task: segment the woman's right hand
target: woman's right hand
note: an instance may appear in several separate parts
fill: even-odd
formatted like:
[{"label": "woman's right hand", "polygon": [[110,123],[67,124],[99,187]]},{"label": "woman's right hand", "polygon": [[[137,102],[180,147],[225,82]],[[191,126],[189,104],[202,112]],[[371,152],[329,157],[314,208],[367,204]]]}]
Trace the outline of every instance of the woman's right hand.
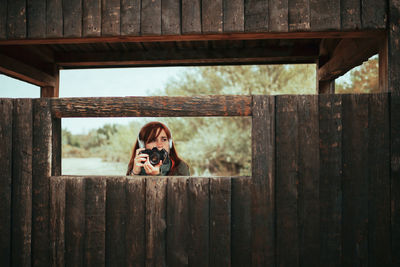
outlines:
[{"label": "woman's right hand", "polygon": [[141,171],[141,168],[144,167],[144,164],[147,159],[150,156],[147,154],[140,154],[141,151],[145,150],[145,148],[140,148],[136,150],[136,155],[134,159],[133,173],[136,175],[139,175]]}]

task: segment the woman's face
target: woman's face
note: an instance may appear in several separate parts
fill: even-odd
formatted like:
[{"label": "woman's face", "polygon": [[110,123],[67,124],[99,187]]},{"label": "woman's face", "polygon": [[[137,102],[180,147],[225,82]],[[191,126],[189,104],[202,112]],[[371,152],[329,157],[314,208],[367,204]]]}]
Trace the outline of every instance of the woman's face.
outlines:
[{"label": "woman's face", "polygon": [[169,141],[169,140],[165,131],[163,130],[165,129],[161,129],[161,131],[157,138],[155,140],[151,140],[145,144],[145,148],[148,149],[153,149],[155,146],[158,150],[165,149],[168,153],[170,152]]}]

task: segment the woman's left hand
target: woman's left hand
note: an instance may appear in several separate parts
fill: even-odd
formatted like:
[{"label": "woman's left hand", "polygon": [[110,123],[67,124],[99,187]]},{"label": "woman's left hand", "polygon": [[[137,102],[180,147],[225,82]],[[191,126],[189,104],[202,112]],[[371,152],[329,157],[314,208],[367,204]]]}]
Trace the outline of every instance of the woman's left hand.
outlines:
[{"label": "woman's left hand", "polygon": [[150,162],[148,157],[147,160],[145,162],[143,167],[147,175],[159,175],[160,173],[160,167],[163,163],[161,160],[157,165],[153,166]]}]

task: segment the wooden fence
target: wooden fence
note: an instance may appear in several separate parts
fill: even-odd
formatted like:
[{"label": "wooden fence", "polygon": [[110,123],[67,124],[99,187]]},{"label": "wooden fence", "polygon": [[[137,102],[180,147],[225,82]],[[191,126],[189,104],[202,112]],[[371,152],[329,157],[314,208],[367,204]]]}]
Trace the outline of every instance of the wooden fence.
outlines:
[{"label": "wooden fence", "polygon": [[[399,176],[400,96],[393,94],[370,95],[268,96],[217,96],[177,98],[173,97],[68,99],[0,99],[0,169],[0,266],[62,266],[118,266],[122,265],[217,266],[390,266],[400,263],[398,249],[400,245],[399,210],[400,197]],[[60,118],[82,116],[152,116],[156,113],[165,116],[252,116],[252,177],[139,177],[98,177],[62,176],[60,172]],[[208,108],[198,110],[197,105]]]}]

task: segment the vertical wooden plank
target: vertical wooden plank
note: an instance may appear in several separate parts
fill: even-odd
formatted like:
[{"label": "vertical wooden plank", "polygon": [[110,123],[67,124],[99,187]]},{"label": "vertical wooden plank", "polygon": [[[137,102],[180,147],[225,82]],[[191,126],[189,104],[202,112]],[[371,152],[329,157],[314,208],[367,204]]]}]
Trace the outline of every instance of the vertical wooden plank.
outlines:
[{"label": "vertical wooden plank", "polygon": [[0,40],[8,38],[7,37],[7,0],[0,0]]},{"label": "vertical wooden plank", "polygon": [[0,147],[0,167],[2,171],[0,173],[0,266],[11,266],[11,231],[10,233],[11,225],[11,219],[12,173],[12,157],[13,113],[13,99],[0,99],[0,114],[2,114],[2,118],[0,121],[0,143],[2,144]]},{"label": "vertical wooden plank", "polygon": [[189,261],[189,238],[190,236],[189,219],[188,191],[187,190],[188,178],[175,178],[169,178],[167,186],[167,266],[187,266]]},{"label": "vertical wooden plank", "polygon": [[244,1],[242,0],[224,0],[223,3],[223,31],[226,32],[243,32],[244,30]]},{"label": "vertical wooden plank", "polygon": [[320,237],[321,241],[320,254],[320,262],[327,266],[341,266],[342,238],[341,240],[342,224],[342,164],[342,95],[327,94],[319,96],[319,121],[320,159]]},{"label": "vertical wooden plank", "polygon": [[50,265],[50,252],[48,244],[49,244],[50,233],[49,224],[49,214],[50,206],[49,206],[51,166],[52,140],[52,122],[50,106],[50,102],[45,99],[35,99],[33,106],[34,113],[33,128],[33,173],[32,184],[33,188],[32,203],[32,263],[36,266],[46,266]]},{"label": "vertical wooden plank", "polygon": [[368,160],[369,186],[368,219],[368,264],[371,266],[379,266],[377,265],[388,266],[391,264],[391,247],[390,218],[390,165],[387,163],[390,162],[390,148],[389,99],[388,94],[378,94],[374,95],[370,95],[369,102],[369,124],[368,133],[369,137],[368,144]]},{"label": "vertical wooden plank", "polygon": [[84,266],[105,266],[105,232],[106,228],[105,215],[106,205],[105,201],[106,197],[106,180],[99,178],[86,178],[85,191],[86,189],[85,195],[86,199],[85,206],[85,232],[84,255]]},{"label": "vertical wooden plank", "polygon": [[298,200],[299,239],[300,266],[316,266],[320,265],[319,259],[320,251],[320,213],[319,190],[319,134],[318,111],[318,95],[312,95],[310,96],[297,96],[298,124],[298,141],[299,145],[298,172],[298,177],[299,181],[298,188],[299,197]]},{"label": "vertical wooden plank", "polygon": [[68,1],[63,1],[63,36],[66,37],[81,37],[82,35],[82,0],[70,0]]},{"label": "vertical wooden plank", "polygon": [[339,31],[341,27],[340,12],[340,0],[321,1],[319,0],[310,0],[310,26],[312,31],[318,31],[335,30]]},{"label": "vertical wooden plank", "polygon": [[145,262],[145,203],[146,199],[145,197],[146,191],[145,178],[141,177],[131,179],[127,179],[126,184],[126,223],[126,266],[144,266]]},{"label": "vertical wooden plank", "polygon": [[270,1],[269,4],[269,31],[274,32],[287,32],[288,30],[288,0],[278,0],[274,1]]},{"label": "vertical wooden plank", "polygon": [[391,246],[392,248],[393,266],[400,265],[400,256],[398,252],[400,249],[400,95],[400,90],[391,94],[391,99],[390,106],[391,112],[390,116],[391,132],[391,189],[391,230],[392,242]]},{"label": "vertical wooden plank", "polygon": [[26,31],[27,33],[26,26],[26,0],[8,0],[7,9],[7,38],[10,39],[21,39],[26,38]]},{"label": "vertical wooden plank", "polygon": [[298,187],[299,182],[298,173],[298,153],[299,155],[298,124],[296,96],[278,96],[276,99],[276,227],[277,265],[290,266],[299,266],[299,238],[298,215],[298,200],[299,196]]},{"label": "vertical wooden plank", "polygon": [[138,35],[140,32],[140,20],[141,22],[140,13],[140,5],[141,1],[139,0],[121,0],[121,35],[125,36],[128,35]]},{"label": "vertical wooden plank", "polygon": [[83,37],[93,37],[100,36],[101,34],[101,0],[83,0],[83,15],[82,20],[83,26],[82,33]]},{"label": "vertical wooden plank", "polygon": [[61,119],[55,118],[53,118],[52,121],[52,165],[51,163],[52,171],[52,176],[57,176],[61,175],[61,158],[62,136]]},{"label": "vertical wooden plank", "polygon": [[232,247],[231,256],[232,266],[245,266],[251,264],[251,185],[252,179],[248,178],[236,178],[232,180],[232,188],[231,192],[232,197],[231,204],[232,208],[231,219],[232,223],[231,236],[231,249]]},{"label": "vertical wooden plank", "polygon": [[166,266],[166,196],[167,178],[147,178],[146,191],[146,261],[146,265],[159,266]]},{"label": "vertical wooden plank", "polygon": [[269,20],[269,10],[268,0],[244,0],[245,7],[244,12],[245,12],[244,17],[244,24],[245,32],[251,32],[264,31],[268,30],[269,26],[268,24]]},{"label": "vertical wooden plank", "polygon": [[252,174],[251,197],[251,206],[252,250],[252,264],[256,266],[273,266],[276,264],[275,259],[276,254],[275,225],[276,207],[275,198],[275,98],[270,96],[253,96],[252,136]]},{"label": "vertical wooden plank", "polygon": [[62,4],[62,0],[47,0],[46,11],[46,37],[49,38],[55,38],[62,37],[63,35],[63,17]]},{"label": "vertical wooden plank", "polygon": [[13,172],[12,185],[12,264],[16,266],[31,266],[31,238],[32,216],[32,125],[32,103],[31,99],[16,99],[14,103],[13,120],[13,136],[12,159]]},{"label": "vertical wooden plank", "polygon": [[361,0],[361,6],[362,14],[361,12],[362,24],[362,28],[365,29],[386,29],[388,12],[387,3],[387,1],[364,0]]},{"label": "vertical wooden plank", "polygon": [[125,244],[126,244],[125,239],[126,235],[125,228],[126,222],[125,218],[126,212],[126,178],[113,178],[115,177],[107,179],[106,208],[106,266],[124,266],[126,261]]},{"label": "vertical wooden plank", "polygon": [[400,19],[400,3],[395,0],[390,0],[389,12],[390,16],[389,21],[389,59],[388,63],[389,63],[388,69],[389,75],[389,82],[388,80],[389,87],[389,91],[392,92],[400,93],[400,26],[398,22]]},{"label": "vertical wooden plank", "polygon": [[344,30],[353,30],[360,29],[361,27],[361,7],[360,5],[361,1],[357,0],[341,0],[341,29]]},{"label": "vertical wooden plank", "polygon": [[342,186],[343,190],[343,215],[342,228],[343,238],[342,242],[343,254],[343,264],[355,266],[363,266],[367,265],[368,259],[368,95],[343,95],[343,182]]},{"label": "vertical wooden plank", "polygon": [[389,81],[389,71],[388,66],[389,60],[388,55],[389,57],[389,50],[388,35],[386,35],[379,43],[379,55],[378,53],[379,59],[379,92],[388,92],[389,90],[389,85],[388,87]]},{"label": "vertical wooden plank", "polygon": [[65,259],[64,255],[65,249],[65,190],[65,178],[56,177],[50,179],[50,238],[51,260],[51,266],[65,266]]},{"label": "vertical wooden plank", "polygon": [[182,15],[181,13],[182,19],[182,33],[184,34],[197,33],[201,33],[202,29],[201,14],[201,0],[182,0],[181,4],[182,6]]},{"label": "vertical wooden plank", "polygon": [[101,30],[101,35],[104,36],[119,36],[120,34],[120,0],[102,0]]},{"label": "vertical wooden plank", "polygon": [[305,31],[310,30],[310,8],[309,1],[311,0],[289,0],[288,4],[289,12],[289,31]]},{"label": "vertical wooden plank", "polygon": [[28,38],[45,38],[46,36],[46,0],[27,0],[27,30]]},{"label": "vertical wooden plank", "polygon": [[221,33],[223,30],[223,0],[202,0],[202,32],[205,33]]},{"label": "vertical wooden plank", "polygon": [[181,9],[180,0],[163,0],[162,3],[162,26],[161,24],[162,30],[162,34],[165,35],[179,35],[181,32],[181,16],[180,12]]},{"label": "vertical wooden plank", "polygon": [[84,250],[85,222],[85,180],[80,177],[74,177],[74,178],[66,180],[66,191],[65,224],[65,266],[84,266],[83,258]]},{"label": "vertical wooden plank", "polygon": [[141,9],[141,34],[144,35],[160,35],[161,33],[161,0],[142,0]]},{"label": "vertical wooden plank", "polygon": [[210,231],[209,220],[209,207],[210,203],[209,196],[209,179],[205,178],[190,178],[188,188],[189,192],[189,222],[191,233],[189,248],[189,266],[209,266],[209,248],[210,244],[209,235]]}]

